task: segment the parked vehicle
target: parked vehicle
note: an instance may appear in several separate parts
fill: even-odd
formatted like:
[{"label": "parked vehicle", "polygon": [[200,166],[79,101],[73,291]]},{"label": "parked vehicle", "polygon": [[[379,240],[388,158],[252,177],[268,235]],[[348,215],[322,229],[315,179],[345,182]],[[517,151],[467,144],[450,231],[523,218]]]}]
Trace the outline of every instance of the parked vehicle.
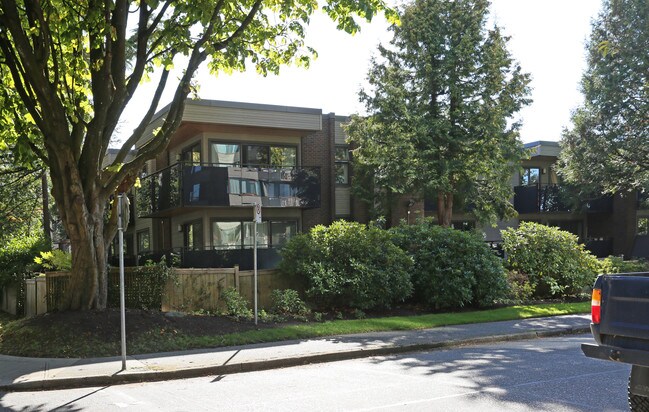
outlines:
[{"label": "parked vehicle", "polygon": [[630,409],[634,411],[649,411],[649,273],[626,273],[628,274],[599,275],[593,287],[591,311],[592,316],[591,329],[596,344],[582,344],[582,350],[586,356],[599,359],[625,363],[633,365],[628,384],[628,397]]}]

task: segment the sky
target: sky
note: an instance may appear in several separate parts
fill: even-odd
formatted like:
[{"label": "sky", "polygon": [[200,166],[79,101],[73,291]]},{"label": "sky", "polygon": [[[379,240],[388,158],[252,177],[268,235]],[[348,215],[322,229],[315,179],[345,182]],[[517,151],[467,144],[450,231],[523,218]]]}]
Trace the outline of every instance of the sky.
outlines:
[{"label": "sky", "polygon": [[[596,17],[601,5],[601,0],[492,0],[491,19],[503,29],[504,34],[511,37],[508,48],[525,72],[531,73],[532,103],[518,114],[522,122],[521,139],[524,143],[539,140],[558,141],[562,130],[570,125],[570,112],[580,104],[579,82],[585,67],[585,43],[589,35],[591,20]],[[344,115],[364,112],[364,107],[358,100],[358,92],[364,86],[371,56],[378,54],[377,47],[379,43],[387,44],[392,37],[386,21],[381,17],[375,17],[371,23],[363,25],[362,30],[354,36],[336,30],[335,25],[325,16],[316,13],[307,30],[306,44],[317,49],[318,57],[309,68],[283,67],[279,75],[260,76],[252,69],[246,73],[222,74],[215,78],[204,69],[199,72],[196,79],[200,86],[199,97],[207,99],[306,107],[320,109],[325,113]],[[121,128],[124,134],[136,126],[141,109],[152,94],[152,84],[144,84],[127,109],[127,116]],[[165,106],[173,96],[169,87],[160,104]]]}]

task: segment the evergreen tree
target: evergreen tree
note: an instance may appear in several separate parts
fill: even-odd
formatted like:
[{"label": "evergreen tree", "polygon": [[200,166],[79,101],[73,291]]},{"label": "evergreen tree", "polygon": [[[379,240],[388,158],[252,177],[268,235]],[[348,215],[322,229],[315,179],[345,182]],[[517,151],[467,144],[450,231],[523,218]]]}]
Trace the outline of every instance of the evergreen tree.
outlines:
[{"label": "evergreen tree", "polygon": [[581,82],[584,99],[583,105],[575,111],[572,117],[573,127],[563,133],[560,173],[568,181],[610,192],[647,188],[649,182],[649,0],[606,0],[598,18],[593,22],[591,35],[587,45],[588,65]]},{"label": "evergreen tree", "polygon": [[354,116],[348,128],[350,141],[355,147],[354,154],[360,176],[371,176],[371,184],[365,179],[357,179],[360,193],[369,201],[377,193],[384,197],[393,193],[408,193],[437,200],[437,218],[440,225],[449,226],[455,199],[471,205],[478,221],[491,224],[498,218],[510,217],[515,213],[511,204],[511,176],[523,153],[518,137],[519,124],[512,118],[529,100],[529,78],[514,61],[507,50],[507,40],[498,27],[486,30],[489,2],[485,0],[417,0],[402,9],[401,26],[393,25],[394,36],[389,47],[379,46],[380,58],[372,61],[368,76],[371,91],[361,91],[360,98],[369,113],[367,117]]}]

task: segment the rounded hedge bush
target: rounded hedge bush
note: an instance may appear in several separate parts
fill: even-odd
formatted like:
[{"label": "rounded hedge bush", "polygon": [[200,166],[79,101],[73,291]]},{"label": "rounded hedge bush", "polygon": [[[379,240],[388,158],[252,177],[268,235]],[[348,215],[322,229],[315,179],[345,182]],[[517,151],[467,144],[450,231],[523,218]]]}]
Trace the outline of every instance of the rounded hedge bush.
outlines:
[{"label": "rounded hedge bush", "polygon": [[508,288],[505,272],[501,260],[482,239],[478,234],[439,226],[428,219],[413,225],[401,225],[391,229],[394,242],[413,257],[414,265],[412,276],[416,300],[436,309],[460,308],[467,305],[482,306],[489,306],[506,297]]},{"label": "rounded hedge bush", "polygon": [[368,309],[390,306],[409,297],[412,291],[409,272],[412,266],[412,260],[406,253],[391,242],[390,234],[386,231],[375,227],[368,227],[362,224],[340,220],[328,226],[317,225],[307,234],[301,234],[292,238],[281,250],[282,261],[279,266],[280,271],[304,279],[306,296],[314,307],[330,309],[337,308]]},{"label": "rounded hedge bush", "polygon": [[598,260],[587,251],[583,245],[578,243],[578,236],[557,228],[531,222],[523,222],[516,228],[509,228],[502,231],[503,247],[507,257],[506,262],[508,268],[527,275],[534,292],[534,298],[568,297],[578,295],[593,284],[598,270]]}]

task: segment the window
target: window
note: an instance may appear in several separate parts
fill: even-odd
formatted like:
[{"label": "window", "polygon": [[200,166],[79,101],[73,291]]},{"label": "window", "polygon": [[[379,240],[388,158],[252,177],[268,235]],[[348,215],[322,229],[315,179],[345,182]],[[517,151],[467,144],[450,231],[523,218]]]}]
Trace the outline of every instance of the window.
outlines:
[{"label": "window", "polygon": [[137,232],[137,252],[139,253],[146,252],[151,250],[150,233],[148,229],[140,231]]},{"label": "window", "polygon": [[271,241],[272,245],[276,247],[284,244],[297,233],[297,222],[293,221],[272,221],[271,224]]},{"label": "window", "polygon": [[244,145],[243,155],[243,162],[245,166],[250,166],[254,167],[258,166],[269,165],[270,161],[270,157],[269,146],[255,145]]},{"label": "window", "polygon": [[335,180],[336,184],[341,185],[349,185],[349,159],[350,159],[348,147],[340,146],[335,147]]},{"label": "window", "polygon": [[[261,223],[257,224],[257,242],[258,248],[269,248],[269,221],[264,221]],[[245,248],[254,248],[254,222],[244,222],[243,225],[244,229],[243,246]]]},{"label": "window", "polygon": [[[254,247],[254,223],[249,221],[212,221],[212,245],[214,249],[233,249],[250,248]],[[297,221],[264,221],[261,223],[257,224],[257,242],[258,248],[265,248],[281,246],[297,233]]]},{"label": "window", "polygon": [[270,166],[293,167],[297,166],[297,147],[288,147],[270,146]]},{"label": "window", "polygon": [[521,186],[536,185],[540,183],[540,168],[523,168],[523,173],[522,171],[520,182]]},{"label": "window", "polygon": [[211,149],[210,154],[211,156],[210,161],[220,166],[240,165],[241,161],[240,145],[234,144],[211,143]]},{"label": "window", "polygon": [[203,250],[203,229],[201,220],[197,220],[184,224],[183,227],[184,247],[188,250]]},{"label": "window", "polygon": [[196,144],[183,150],[181,154],[181,160],[185,162],[196,164],[201,164],[201,154],[200,143]]},{"label": "window", "polygon": [[210,162],[222,166],[231,166],[264,167],[268,166],[283,167],[295,167],[297,164],[297,146],[264,145],[262,144],[244,144],[230,143],[210,142]]},{"label": "window", "polygon": [[636,235],[649,235],[649,218],[647,217],[642,217],[637,219],[637,224]]},{"label": "window", "polygon": [[237,249],[241,247],[241,222],[220,222],[212,221],[212,244],[215,249]]}]

